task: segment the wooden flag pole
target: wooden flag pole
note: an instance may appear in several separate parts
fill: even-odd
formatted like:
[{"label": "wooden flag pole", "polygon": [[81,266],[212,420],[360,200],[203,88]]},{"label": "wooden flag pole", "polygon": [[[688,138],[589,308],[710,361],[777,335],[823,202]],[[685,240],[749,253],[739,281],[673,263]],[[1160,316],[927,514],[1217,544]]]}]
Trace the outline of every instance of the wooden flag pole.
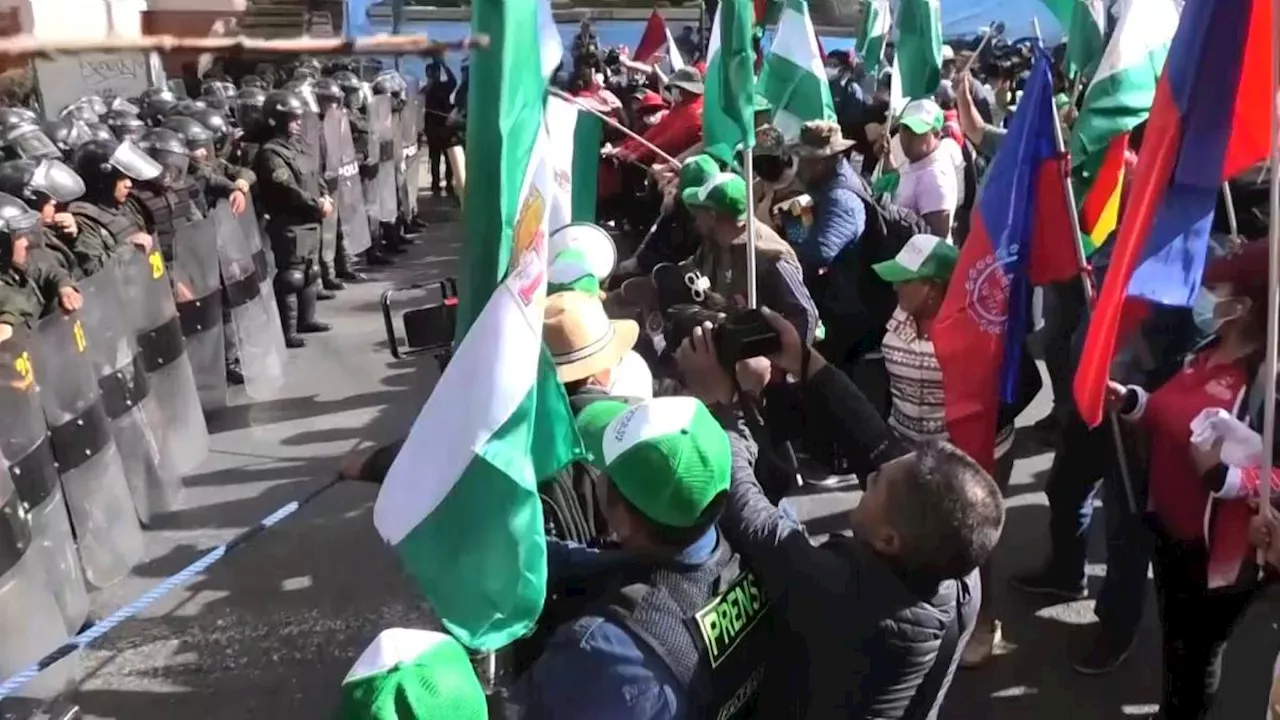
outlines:
[{"label": "wooden flag pole", "polygon": [[0,43],[0,60],[23,60],[89,53],[136,52],[171,52],[216,53],[226,55],[244,54],[321,55],[423,55],[431,52],[468,50],[488,47],[488,36],[480,35],[456,41],[445,42],[430,40],[426,35],[407,35],[393,36],[385,34],[352,39],[302,37],[271,40],[241,36],[225,37],[191,37],[171,35],[147,35],[134,37],[110,36],[99,38],[43,40],[27,35],[10,36]]}]

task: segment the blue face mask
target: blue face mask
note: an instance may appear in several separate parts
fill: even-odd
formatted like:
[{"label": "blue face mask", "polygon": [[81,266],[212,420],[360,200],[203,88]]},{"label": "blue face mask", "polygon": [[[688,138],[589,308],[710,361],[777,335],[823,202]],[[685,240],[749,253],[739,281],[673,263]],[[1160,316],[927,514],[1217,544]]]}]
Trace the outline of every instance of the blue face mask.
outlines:
[{"label": "blue face mask", "polygon": [[1216,333],[1223,321],[1215,316],[1215,309],[1222,300],[1206,288],[1201,286],[1193,302],[1192,309],[1193,319],[1197,327],[1206,334]]}]

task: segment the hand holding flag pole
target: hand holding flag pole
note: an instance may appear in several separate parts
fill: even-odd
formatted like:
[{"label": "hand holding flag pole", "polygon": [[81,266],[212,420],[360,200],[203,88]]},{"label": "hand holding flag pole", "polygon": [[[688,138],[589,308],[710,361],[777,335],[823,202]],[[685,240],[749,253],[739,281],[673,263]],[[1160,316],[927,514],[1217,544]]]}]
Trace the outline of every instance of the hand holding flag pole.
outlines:
[{"label": "hand holding flag pole", "polygon": [[[1091,313],[1095,295],[1095,289],[1090,275],[1083,247],[1079,240],[1081,234],[1073,187],[1068,177],[1070,162],[1062,164],[1061,171],[1064,175],[1063,196],[1071,223],[1071,237],[1075,239],[1074,244],[1079,268],[1078,277],[1086,298],[1085,314],[1086,320]],[[1114,412],[1109,412],[1108,417],[1126,499],[1130,513],[1136,515],[1139,511],[1128,464],[1119,419]],[[1060,158],[1067,158],[1067,152],[1060,114],[1055,112],[1053,124],[1056,148]],[[1041,37],[1038,20],[1033,16],[1033,26],[1037,40]]]}]

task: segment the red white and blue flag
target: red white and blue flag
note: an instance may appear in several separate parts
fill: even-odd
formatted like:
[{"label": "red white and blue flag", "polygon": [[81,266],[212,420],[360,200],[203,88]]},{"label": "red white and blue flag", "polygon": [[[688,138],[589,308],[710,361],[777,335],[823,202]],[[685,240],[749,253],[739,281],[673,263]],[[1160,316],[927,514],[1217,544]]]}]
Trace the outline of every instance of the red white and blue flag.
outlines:
[{"label": "red white and blue flag", "polygon": [[1206,261],[1209,231],[1221,183],[1267,157],[1270,149],[1270,126],[1275,107],[1275,89],[1272,85],[1272,13],[1270,0],[1187,0],[1158,86],[1110,263],[1087,333],[1074,384],[1074,394],[1081,417],[1093,427],[1102,421],[1105,390],[1117,338],[1135,326],[1151,302],[1175,306],[1191,306],[1200,283]]},{"label": "red white and blue flag", "polygon": [[1006,139],[990,167],[973,213],[972,223],[933,330],[934,347],[943,376],[948,434],[952,442],[989,470],[993,467],[997,417],[1001,403],[1014,402],[1025,337],[1031,329],[1030,300],[1032,285],[1070,279],[1080,270],[1065,192],[1066,162],[1058,150],[1055,132],[1056,114],[1050,57],[1040,48]]}]

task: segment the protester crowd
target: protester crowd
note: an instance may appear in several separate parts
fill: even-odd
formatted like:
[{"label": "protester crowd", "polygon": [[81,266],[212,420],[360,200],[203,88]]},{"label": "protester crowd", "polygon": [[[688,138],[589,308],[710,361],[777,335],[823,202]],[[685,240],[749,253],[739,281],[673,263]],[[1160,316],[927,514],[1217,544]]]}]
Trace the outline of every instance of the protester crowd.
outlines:
[{"label": "protester crowd", "polygon": [[[1006,648],[992,599],[990,559],[1004,524],[1004,500],[1017,444],[1054,450],[1049,480],[1051,554],[1039,571],[1012,579],[1012,591],[1070,600],[1085,599],[1085,545],[1097,495],[1107,514],[1107,575],[1096,597],[1097,635],[1073,668],[1084,675],[1106,674],[1125,662],[1142,616],[1148,567],[1153,565],[1163,643],[1161,719],[1205,718],[1214,703],[1224,644],[1280,555],[1273,514],[1254,515],[1262,479],[1204,429],[1212,416],[1259,442],[1264,394],[1267,222],[1255,172],[1228,184],[1236,215],[1215,217],[1212,250],[1194,307],[1156,306],[1122,344],[1104,400],[1120,426],[1089,426],[1070,391],[1088,324],[1088,300],[1080,276],[1038,287],[1041,327],[1020,354],[1017,382],[979,414],[994,419],[988,447],[959,449],[950,434],[957,409],[938,331],[947,297],[975,276],[957,276],[962,248],[978,234],[978,201],[1015,120],[1041,55],[1036,44],[943,46],[936,93],[896,101],[892,43],[869,75],[864,58],[837,50],[824,58],[835,117],[807,120],[788,138],[768,97],[755,97],[754,178],[744,178],[745,157],[715,157],[704,150],[705,63],[695,54],[673,63],[662,53],[633,61],[625,48],[602,48],[585,22],[556,81],[592,112],[607,117],[598,179],[598,227],[574,225],[552,234],[544,337],[589,456],[541,485],[548,538],[548,593],[538,631],[510,648],[516,679],[501,698],[507,712],[551,718],[801,717],[936,718],[958,670],[999,661]],[[834,487],[850,482],[864,491],[844,533],[812,541],[784,499],[801,485]],[[1082,103],[1061,51],[1053,57],[1050,115],[1068,139]],[[1127,195],[1088,260],[1093,284],[1103,282]],[[381,448],[352,474],[380,482],[400,446]],[[1014,422],[1047,383],[1054,411],[1032,427]],[[1138,122],[1118,155],[1130,171],[1141,148],[1144,123]],[[458,690],[479,718],[486,712],[480,685]],[[752,353],[742,335],[774,338]],[[1086,211],[1078,221],[1084,234],[1099,227]],[[1264,568],[1254,563],[1254,546],[1266,550]],[[1048,383],[1032,358],[1044,357]]]},{"label": "protester crowd", "polygon": [[[1118,426],[1089,427],[1070,392],[1088,325],[1089,299],[1079,278],[1043,285],[1043,325],[1021,354],[1009,391],[976,413],[990,420],[985,448],[959,447],[950,423],[959,411],[940,326],[952,290],[974,280],[959,268],[963,247],[981,234],[977,206],[1038,58],[1038,47],[944,46],[934,94],[895,99],[891,44],[869,74],[866,58],[838,50],[824,57],[832,114],[788,128],[767,96],[755,96],[752,157],[708,153],[703,122],[707,77],[699,39],[686,32],[667,51],[634,61],[625,48],[602,48],[586,22],[556,80],[584,108],[608,119],[599,156],[597,221],[552,229],[542,335],[588,455],[540,485],[547,534],[548,596],[537,631],[504,650],[514,677],[505,688],[481,688],[459,643],[441,632],[388,630],[358,662],[343,689],[348,717],[489,717],[494,710],[529,718],[936,718],[961,670],[999,661],[1005,645],[989,565],[1003,527],[1015,446],[1026,443],[1055,450],[1048,482],[1051,554],[1040,571],[1012,579],[1013,590],[1071,600],[1085,598],[1085,544],[1097,493],[1107,512],[1107,576],[1095,600],[1099,634],[1074,669],[1089,676],[1114,671],[1132,649],[1152,565],[1163,640],[1161,719],[1204,718],[1214,703],[1223,644],[1280,559],[1274,515],[1255,512],[1263,474],[1189,431],[1215,421],[1261,436],[1268,256],[1253,174],[1235,184],[1235,219],[1215,218],[1214,251],[1193,307],[1158,306],[1140,321],[1113,364],[1105,401]],[[418,139],[425,138],[434,195],[455,194],[447,152],[465,128],[469,76],[432,57],[422,85],[397,73],[311,60],[232,73],[221,65],[180,92],[158,87],[132,99],[83,98],[49,121],[17,107],[0,110],[0,352],[7,381],[0,404],[0,501],[21,503],[5,567],[36,621],[0,634],[28,640],[0,651],[4,671],[20,669],[76,632],[88,615],[85,585],[110,585],[141,557],[141,526],[175,504],[182,479],[208,452],[204,412],[217,412],[236,383],[257,399],[279,389],[286,350],[327,329],[317,304],[406,250],[418,219]],[[784,499],[804,485],[861,489],[847,532],[814,541]],[[1056,123],[1069,135],[1080,104],[1059,54],[1053,72]],[[1055,410],[1033,427],[1014,424],[1045,384],[1034,356],[1043,356]],[[352,477],[380,483],[402,445],[394,442],[347,470]],[[1103,282],[1114,242],[1102,242],[1088,259],[1094,283]],[[1127,138],[1130,167],[1143,142],[1141,124]]]}]

